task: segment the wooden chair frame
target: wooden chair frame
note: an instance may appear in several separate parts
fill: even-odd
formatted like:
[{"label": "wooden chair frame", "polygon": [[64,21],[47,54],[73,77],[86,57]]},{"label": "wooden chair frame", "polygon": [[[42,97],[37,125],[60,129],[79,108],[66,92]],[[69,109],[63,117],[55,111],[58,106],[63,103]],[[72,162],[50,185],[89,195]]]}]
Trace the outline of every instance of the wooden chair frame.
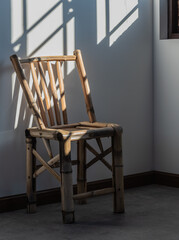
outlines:
[{"label": "wooden chair frame", "polygon": [[[114,193],[114,197],[113,206],[114,212],[119,213],[124,212],[124,193],[123,174],[122,151],[122,129],[119,125],[110,123],[103,123],[97,122],[91,98],[89,85],[80,50],[75,50],[73,56],[57,56],[39,57],[23,59],[19,59],[15,54],[10,57],[29,106],[37,122],[37,127],[33,127],[26,130],[26,144],[27,188],[28,210],[29,213],[36,211],[36,177],[47,169],[61,184],[61,200],[63,223],[70,223],[74,222],[74,200],[79,200],[80,203],[84,203],[86,198],[109,193]],[[84,95],[89,122],[83,122],[68,124],[63,76],[61,66],[64,61],[75,61],[76,63]],[[99,159],[106,167],[112,171],[113,186],[110,188],[106,188],[90,192],[87,192],[86,170],[91,166],[98,161]],[[23,68],[23,64],[29,64],[32,73],[33,81],[37,96],[37,104],[34,99],[33,94],[28,84]],[[42,139],[49,156],[49,162],[45,161],[36,150],[36,141],[37,137]],[[51,61],[56,62],[56,69],[60,91],[61,99],[61,107],[63,122],[61,121],[60,106],[58,99],[54,73],[51,65]],[[46,64],[50,82],[50,86],[53,99],[55,115],[54,113],[51,105],[50,96],[45,80],[44,64]],[[73,195],[72,170],[72,165],[77,164],[77,194]],[[50,144],[50,140],[55,140],[59,142],[59,155],[53,156]],[[71,141],[77,141],[77,160],[71,160]],[[111,137],[111,146],[104,151],[101,139],[105,137]],[[101,152],[99,153],[86,141],[90,139],[96,139],[98,145]],[[86,160],[86,149],[93,153],[95,157],[87,163]],[[112,152],[112,166],[103,158],[107,155]],[[38,82],[37,69],[39,69],[41,87]],[[60,174],[53,170],[56,167],[60,167]],[[40,168],[36,163],[36,159],[41,163]],[[42,90],[46,99],[42,100]],[[48,124],[46,113],[48,114],[50,124]],[[56,118],[56,124],[55,121],[54,114]]]}]

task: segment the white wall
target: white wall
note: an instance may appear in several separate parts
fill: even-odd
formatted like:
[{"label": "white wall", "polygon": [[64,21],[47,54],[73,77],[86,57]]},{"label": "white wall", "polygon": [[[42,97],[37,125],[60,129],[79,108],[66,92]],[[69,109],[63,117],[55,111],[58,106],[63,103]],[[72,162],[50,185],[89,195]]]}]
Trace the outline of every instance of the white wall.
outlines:
[{"label": "white wall", "polygon": [[[167,27],[166,23],[167,13],[166,8],[167,0],[161,0],[161,5],[159,0],[154,0],[154,67],[154,87],[155,91],[154,95],[155,109],[154,113],[155,119],[155,170],[179,174],[179,149],[178,145],[179,141],[179,129],[178,125],[179,121],[179,95],[178,91],[179,87],[179,69],[178,65],[179,59],[179,40],[165,39],[160,40],[160,31],[161,31],[159,19],[162,15],[162,30],[165,34]],[[162,11],[160,13],[160,6]]]},{"label": "white wall", "polygon": [[[27,107],[8,57],[15,53],[22,57],[32,55],[71,54],[75,48],[81,48],[88,76],[90,82],[93,101],[98,121],[116,122],[123,126],[124,171],[125,175],[153,170],[153,97],[152,64],[152,0],[109,0],[109,6],[105,4],[106,0],[62,0],[41,0],[37,1],[11,0],[1,2],[0,15],[0,80],[1,84],[0,91],[0,107],[1,111],[0,126],[0,196],[6,196],[25,192],[25,146],[24,129],[29,126],[30,114],[26,112]],[[67,87],[72,101],[81,102],[82,95],[78,90],[79,83],[75,82],[76,74],[73,70],[73,66],[69,66],[67,70]],[[99,163],[96,168],[90,169],[88,174],[89,180],[111,177],[108,171]],[[59,184],[47,174],[38,179],[38,189],[55,187]],[[87,116],[77,108],[75,112],[72,107],[71,119],[75,121]],[[70,80],[73,80],[70,86]]]}]

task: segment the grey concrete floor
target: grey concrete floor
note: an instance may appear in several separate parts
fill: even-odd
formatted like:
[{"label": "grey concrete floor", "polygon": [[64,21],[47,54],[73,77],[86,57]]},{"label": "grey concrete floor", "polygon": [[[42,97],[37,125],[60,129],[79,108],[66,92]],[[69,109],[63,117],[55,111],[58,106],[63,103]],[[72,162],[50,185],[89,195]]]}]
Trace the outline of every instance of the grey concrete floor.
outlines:
[{"label": "grey concrete floor", "polygon": [[63,225],[61,219],[60,204],[52,204],[38,207],[38,212],[34,214],[26,214],[26,210],[21,210],[0,214],[0,240],[26,240],[30,239],[57,240],[109,240],[117,239],[122,240],[161,240],[179,240],[179,189],[156,185],[152,185],[148,186],[125,190],[125,202],[126,212],[123,214],[112,214],[112,195],[109,195],[88,199],[88,205],[75,205],[76,215],[76,224]]}]

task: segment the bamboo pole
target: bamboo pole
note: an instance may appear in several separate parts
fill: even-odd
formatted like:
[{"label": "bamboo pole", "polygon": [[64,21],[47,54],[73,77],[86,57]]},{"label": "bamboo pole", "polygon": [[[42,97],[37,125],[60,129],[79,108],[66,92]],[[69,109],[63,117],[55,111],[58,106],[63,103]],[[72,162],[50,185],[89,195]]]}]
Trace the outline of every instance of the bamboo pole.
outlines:
[{"label": "bamboo pole", "polygon": [[116,127],[114,130],[114,135],[112,138],[112,148],[113,166],[113,185],[115,189],[114,196],[114,202],[113,206],[115,214],[116,213],[123,213],[124,211],[124,187],[123,170],[122,151],[122,136],[121,127],[120,129]]},{"label": "bamboo pole", "polygon": [[33,149],[32,151],[33,155],[37,158],[35,159],[38,159],[45,168],[59,181],[61,181],[61,179],[59,175],[46,163],[42,157],[38,154],[36,150]]},{"label": "bamboo pole", "polygon": [[51,106],[50,96],[47,88],[45,79],[45,75],[43,67],[42,62],[38,62],[38,65],[41,79],[41,83],[45,98],[46,107],[47,109],[50,122],[51,126],[55,125],[54,117],[53,114]]},{"label": "bamboo pole", "polygon": [[96,138],[97,143],[101,152],[103,152],[104,151],[102,143],[100,138]]},{"label": "bamboo pole", "polygon": [[[58,160],[59,162],[59,154],[57,154],[54,158],[50,159],[47,163],[50,167],[51,166],[57,162]],[[46,170],[46,168],[44,165],[37,170],[35,172],[33,175],[35,177],[36,177]]]},{"label": "bamboo pole", "polygon": [[111,152],[111,147],[110,147],[103,152],[104,153],[99,154],[89,162],[86,164],[86,168],[88,168],[98,161],[99,160],[106,156],[107,155]]},{"label": "bamboo pole", "polygon": [[61,99],[61,105],[62,109],[63,119],[64,124],[67,124],[68,123],[67,112],[66,104],[65,93],[64,84],[63,77],[62,73],[61,64],[58,60],[56,63],[57,71],[58,78],[60,91]]},{"label": "bamboo pole", "polygon": [[106,188],[98,190],[97,190],[84,193],[78,194],[73,195],[73,199],[76,200],[85,199],[90,197],[94,197],[107,194],[112,193],[115,191],[114,188]]},{"label": "bamboo pole", "polygon": [[42,138],[43,144],[44,142],[45,149],[46,149],[50,159],[53,158],[52,149],[51,148],[50,141],[48,139]]},{"label": "bamboo pole", "polygon": [[[83,193],[87,191],[86,171],[86,141],[84,140],[79,140],[77,143],[78,164],[77,167],[77,192],[78,194]],[[81,200],[80,199],[79,204],[85,204],[86,202],[86,200]]]},{"label": "bamboo pole", "polygon": [[96,118],[92,102],[90,91],[90,89],[86,73],[82,57],[81,52],[80,50],[77,50],[73,52],[76,57],[76,62],[79,75],[81,82],[82,87],[85,100],[86,105],[87,113],[89,117],[90,122],[95,122],[96,120]]},{"label": "bamboo pole", "polygon": [[67,128],[65,129],[71,128],[75,128],[81,125],[78,123],[71,123],[73,124],[68,124],[58,125],[52,126],[51,129],[64,129]]},{"label": "bamboo pole", "polygon": [[76,56],[72,55],[65,55],[61,56],[44,56],[31,58],[23,59],[20,60],[21,63],[39,62],[42,61],[74,61],[76,60]]},{"label": "bamboo pole", "polygon": [[78,123],[82,126],[92,127],[99,128],[104,127],[102,128],[107,127],[108,127],[108,123],[95,122],[91,123],[92,122],[83,121],[85,122],[80,122]]},{"label": "bamboo pole", "polygon": [[32,213],[36,212],[36,179],[37,178],[33,177],[33,172],[35,171],[35,167],[36,163],[34,156],[32,155],[32,151],[34,147],[35,149],[35,139],[31,138],[26,138],[26,175],[27,193],[27,211],[28,213]]},{"label": "bamboo pole", "polygon": [[[90,144],[86,143],[86,145],[87,149],[93,153],[96,157],[100,155],[99,154]],[[99,159],[108,169],[112,171],[112,167],[104,158],[100,158],[102,159]],[[112,149],[110,146],[110,152],[108,154],[112,151]]]},{"label": "bamboo pole", "polygon": [[60,156],[61,162],[60,160],[61,166],[60,165],[61,178],[61,205],[62,209],[63,223],[73,223],[74,221],[74,208],[73,193],[72,178],[72,174],[71,155],[71,142],[70,138],[69,138],[65,140],[61,139],[60,143],[59,141],[60,152]]},{"label": "bamboo pole", "polygon": [[60,125],[61,123],[60,111],[58,98],[57,91],[56,87],[55,80],[52,67],[50,62],[47,62],[47,67],[49,75],[50,80],[50,84],[53,98],[54,103],[54,107],[56,119],[57,124]]},{"label": "bamboo pole", "polygon": [[46,116],[45,111],[45,109],[41,94],[40,88],[38,82],[38,80],[34,64],[35,63],[31,62],[30,65],[31,70],[33,79],[34,85],[36,92],[39,105],[42,118],[45,126],[47,127],[48,125]]},{"label": "bamboo pole", "polygon": [[[48,164],[53,168],[60,168],[60,161],[55,162],[53,165]],[[78,164],[78,160],[71,160],[72,167],[73,166]],[[39,169],[44,166],[42,165],[36,165],[36,171],[38,171],[38,169]],[[56,157],[59,155],[54,156]]]}]

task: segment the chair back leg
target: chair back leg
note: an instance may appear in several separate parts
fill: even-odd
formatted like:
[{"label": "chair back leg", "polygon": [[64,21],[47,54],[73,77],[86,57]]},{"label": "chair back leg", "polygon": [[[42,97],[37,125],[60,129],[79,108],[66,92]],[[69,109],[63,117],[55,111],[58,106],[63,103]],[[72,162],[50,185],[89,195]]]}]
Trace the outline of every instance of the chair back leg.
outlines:
[{"label": "chair back leg", "polygon": [[124,190],[123,171],[122,150],[122,132],[120,128],[116,127],[115,130],[114,136],[112,138],[112,145],[113,171],[113,180],[114,194],[113,209],[115,213],[123,213],[124,211]]},{"label": "chair back leg", "polygon": [[[78,144],[77,147],[78,160],[77,171],[77,192],[78,194],[87,192],[87,188],[86,171],[86,141],[84,140],[79,140],[77,144]],[[77,203],[82,204],[86,204],[87,200],[86,199],[82,199],[77,201],[79,202]]]},{"label": "chair back leg", "polygon": [[36,212],[36,179],[33,175],[33,174],[35,171],[36,164],[36,160],[33,154],[32,155],[32,150],[36,148],[36,139],[31,137],[26,137],[26,175],[27,193],[27,211],[28,213],[32,213]]}]

